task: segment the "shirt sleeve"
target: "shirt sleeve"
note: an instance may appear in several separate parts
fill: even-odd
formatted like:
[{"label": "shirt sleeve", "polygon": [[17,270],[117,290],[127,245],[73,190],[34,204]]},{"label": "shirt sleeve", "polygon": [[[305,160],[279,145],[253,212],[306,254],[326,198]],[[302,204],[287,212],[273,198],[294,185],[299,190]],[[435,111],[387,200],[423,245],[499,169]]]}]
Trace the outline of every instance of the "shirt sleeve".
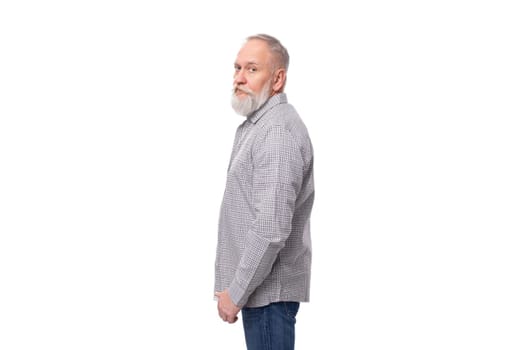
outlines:
[{"label": "shirt sleeve", "polygon": [[255,217],[249,228],[245,243],[245,248],[233,280],[229,288],[229,293],[232,300],[237,306],[242,307],[256,288],[263,282],[270,272],[279,252],[284,246],[286,241],[290,234],[296,199],[302,184],[303,172],[303,162],[300,150],[291,133],[282,126],[272,126],[264,134],[261,139],[255,142],[253,152],[253,200],[255,212]]}]

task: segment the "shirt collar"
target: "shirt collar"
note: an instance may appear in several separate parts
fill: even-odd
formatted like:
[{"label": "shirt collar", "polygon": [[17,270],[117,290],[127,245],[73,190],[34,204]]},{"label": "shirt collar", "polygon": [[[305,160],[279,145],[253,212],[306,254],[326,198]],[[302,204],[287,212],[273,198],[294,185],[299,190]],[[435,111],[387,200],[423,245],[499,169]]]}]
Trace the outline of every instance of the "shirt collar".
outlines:
[{"label": "shirt collar", "polygon": [[275,106],[279,104],[287,103],[287,98],[285,93],[280,93],[271,97],[256,111],[247,117],[247,120],[254,124],[268,111]]}]

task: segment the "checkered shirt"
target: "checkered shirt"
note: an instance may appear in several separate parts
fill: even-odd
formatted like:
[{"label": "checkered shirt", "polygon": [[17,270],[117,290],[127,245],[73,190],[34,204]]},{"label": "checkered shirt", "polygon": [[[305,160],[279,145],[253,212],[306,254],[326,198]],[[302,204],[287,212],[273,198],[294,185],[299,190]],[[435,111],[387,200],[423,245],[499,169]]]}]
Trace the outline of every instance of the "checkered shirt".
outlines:
[{"label": "checkered shirt", "polygon": [[215,269],[215,291],[228,290],[233,302],[240,307],[256,307],[279,301],[309,301],[311,260],[310,216],[314,199],[313,162],[313,152],[311,142],[306,128],[293,106],[287,103],[287,96],[282,93],[273,96],[257,111],[252,114],[238,127],[228,170],[226,186],[220,213]]}]

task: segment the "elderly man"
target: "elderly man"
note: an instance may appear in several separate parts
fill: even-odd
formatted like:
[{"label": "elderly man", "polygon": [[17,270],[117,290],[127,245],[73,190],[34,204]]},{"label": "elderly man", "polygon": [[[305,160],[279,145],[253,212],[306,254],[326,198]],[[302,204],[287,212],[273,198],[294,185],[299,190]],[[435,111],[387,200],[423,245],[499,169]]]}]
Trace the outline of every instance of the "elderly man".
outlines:
[{"label": "elderly man", "polygon": [[293,349],[295,338],[295,322],[300,303],[309,300],[311,262],[310,215],[314,199],[313,164],[313,150],[307,130],[296,111],[287,101],[284,91],[289,60],[287,51],[278,40],[268,35],[255,35],[248,38],[236,57],[232,101],[233,110],[247,118],[237,130],[227,175],[227,182],[220,213],[217,251],[215,267],[215,295],[218,302],[218,314],[225,322],[234,323],[241,309],[246,342],[249,350],[262,349]]}]

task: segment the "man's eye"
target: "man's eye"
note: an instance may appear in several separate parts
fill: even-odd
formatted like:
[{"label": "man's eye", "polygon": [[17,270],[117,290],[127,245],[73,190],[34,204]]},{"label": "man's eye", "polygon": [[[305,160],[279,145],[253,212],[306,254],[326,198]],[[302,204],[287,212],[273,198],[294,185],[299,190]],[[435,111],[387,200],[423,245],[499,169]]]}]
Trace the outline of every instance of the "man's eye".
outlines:
[{"label": "man's eye", "polygon": [[258,70],[255,68],[249,68],[249,72],[252,73],[256,72]]}]

